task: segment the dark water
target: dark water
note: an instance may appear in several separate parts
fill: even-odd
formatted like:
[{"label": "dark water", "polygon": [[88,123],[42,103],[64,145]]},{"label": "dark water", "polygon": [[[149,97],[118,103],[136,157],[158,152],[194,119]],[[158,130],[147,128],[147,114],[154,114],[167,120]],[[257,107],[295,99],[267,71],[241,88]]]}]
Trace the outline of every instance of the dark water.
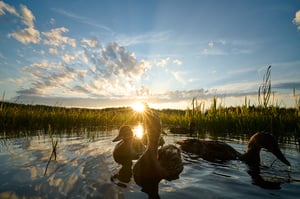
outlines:
[{"label": "dark water", "polygon": [[[51,160],[46,175],[44,176],[45,169],[51,152],[51,141],[47,135],[9,139],[0,139],[0,198],[117,198],[147,198],[146,194],[140,191],[140,187],[135,184],[133,179],[128,183],[126,188],[118,186],[111,181],[111,176],[117,172],[120,166],[115,163],[112,157],[112,152],[115,144],[111,141],[118,131],[96,132],[94,136],[81,136],[75,135],[71,136],[63,135],[55,137],[59,140],[57,150],[57,160]],[[159,185],[159,193],[162,198],[258,198],[274,198],[278,199],[295,198],[300,198],[300,153],[295,144],[281,145],[283,152],[292,165],[290,169],[279,161],[274,161],[276,157],[264,151],[261,152],[262,165],[260,175],[254,177],[249,174],[247,165],[239,161],[231,161],[221,164],[208,162],[192,155],[183,153],[184,163],[184,169],[179,179],[170,182],[163,179]],[[240,140],[227,138],[225,141],[242,153],[246,148],[246,142]],[[183,139],[187,137],[176,135],[169,135],[164,137],[167,143],[172,143],[177,140]]]}]

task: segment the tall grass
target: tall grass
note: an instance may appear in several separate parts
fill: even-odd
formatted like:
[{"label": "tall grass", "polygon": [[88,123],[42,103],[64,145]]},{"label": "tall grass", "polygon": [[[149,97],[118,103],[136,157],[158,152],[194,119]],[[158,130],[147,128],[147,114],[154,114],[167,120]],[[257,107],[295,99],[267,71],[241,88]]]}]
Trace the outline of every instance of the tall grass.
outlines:
[{"label": "tall grass", "polygon": [[[184,110],[175,110],[171,109],[157,110],[162,120],[164,127],[188,127],[192,120],[196,125],[198,133],[208,132],[213,133],[252,133],[255,131],[262,130],[276,133],[299,132],[300,123],[299,108],[282,108],[278,106],[269,106],[267,107],[250,105],[245,97],[245,105],[234,107],[222,107],[219,98],[213,97],[211,106],[208,110],[204,110],[204,105],[196,103],[193,110],[188,109]],[[116,108],[96,110],[55,107],[27,105],[14,104],[2,102],[2,109],[0,109],[0,133],[11,137],[13,133],[32,134],[38,130],[47,132],[49,124],[53,133],[59,133],[64,132],[68,133],[77,132],[86,132],[98,130],[106,130],[119,127],[124,124],[133,125],[138,124],[140,118],[129,108]]]},{"label": "tall grass", "polygon": [[[250,105],[250,101],[245,96],[245,102],[243,106],[229,107],[222,106],[221,101],[216,97],[213,98],[210,108],[204,111],[205,103],[198,103],[197,98],[192,98],[192,109],[180,110],[164,109],[166,110],[157,110],[162,120],[164,127],[189,127],[190,122],[193,122],[196,126],[198,133],[225,134],[244,133],[249,134],[258,131],[268,131],[274,134],[285,134],[294,133],[300,138],[300,99],[294,88],[293,92],[295,100],[295,108],[282,108],[277,105],[270,104],[271,86],[271,66],[269,66],[263,78],[263,82],[258,91],[259,106]],[[124,124],[131,125],[139,124],[140,119],[138,115],[134,113],[132,109],[128,107],[117,108],[95,109],[68,108],[37,105],[27,105],[8,103],[2,100],[0,108],[0,135],[3,134],[10,137],[14,133],[32,134],[38,130],[47,132],[49,124],[51,127],[51,132],[56,133],[89,132],[97,130],[106,130],[119,127]]]},{"label": "tall grass", "polygon": [[0,133],[6,132],[6,134],[23,132],[21,133],[31,133],[37,130],[47,132],[49,124],[50,125],[54,133],[65,131],[70,132],[82,131],[105,130],[118,127],[124,124],[136,124],[138,120],[137,116],[135,116],[130,108],[111,108],[95,110],[91,109],[71,108],[55,107],[39,105],[28,105],[0,102],[1,106],[0,113]]}]

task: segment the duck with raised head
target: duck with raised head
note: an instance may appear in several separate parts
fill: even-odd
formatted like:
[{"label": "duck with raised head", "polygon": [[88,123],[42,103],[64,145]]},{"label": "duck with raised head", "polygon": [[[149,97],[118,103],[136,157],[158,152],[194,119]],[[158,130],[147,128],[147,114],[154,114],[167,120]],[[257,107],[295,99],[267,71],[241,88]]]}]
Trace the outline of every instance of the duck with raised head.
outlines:
[{"label": "duck with raised head", "polygon": [[125,182],[129,182],[132,175],[132,160],[137,160],[144,150],[144,147],[141,142],[139,142],[134,138],[133,133],[130,127],[128,126],[122,126],[119,131],[119,134],[113,140],[113,142],[121,141],[115,146],[113,153],[113,157],[116,162],[122,165],[122,167],[116,176],[120,181]]},{"label": "duck with raised head", "polygon": [[242,160],[250,166],[260,166],[260,150],[263,148],[272,153],[282,162],[290,167],[290,163],[285,157],[281,151],[276,140],[271,134],[264,132],[257,132],[249,139],[247,148],[246,153],[242,154],[237,151],[232,147],[224,142],[208,140],[191,139],[182,140],[175,142],[180,145],[181,150],[186,152],[193,153],[198,155],[202,158],[209,161],[217,161],[238,160]]},{"label": "duck with raised head", "polygon": [[143,115],[143,119],[145,124],[145,128],[148,138],[148,142],[146,150],[140,158],[138,159],[133,168],[133,173],[134,179],[137,184],[142,187],[142,191],[148,194],[149,198],[157,199],[160,198],[158,191],[158,186],[159,182],[163,179],[169,180],[173,180],[178,178],[183,169],[183,165],[181,157],[181,152],[176,146],[172,145],[167,145],[162,147],[158,149],[159,142],[162,130],[161,125],[161,121],[158,115],[150,110],[151,109],[147,107]]}]

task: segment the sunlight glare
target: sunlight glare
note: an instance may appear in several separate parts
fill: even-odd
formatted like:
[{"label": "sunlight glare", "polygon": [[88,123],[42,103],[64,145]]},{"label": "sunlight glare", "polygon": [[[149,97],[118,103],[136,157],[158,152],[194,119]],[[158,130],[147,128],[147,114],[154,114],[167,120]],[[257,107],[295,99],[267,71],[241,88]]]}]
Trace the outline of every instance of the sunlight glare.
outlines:
[{"label": "sunlight glare", "polygon": [[136,102],[136,103],[132,105],[132,109],[137,112],[139,113],[143,113],[145,109],[145,105],[144,104],[140,102]]},{"label": "sunlight glare", "polygon": [[143,137],[143,126],[140,124],[136,126],[133,130],[135,136],[140,139]]}]

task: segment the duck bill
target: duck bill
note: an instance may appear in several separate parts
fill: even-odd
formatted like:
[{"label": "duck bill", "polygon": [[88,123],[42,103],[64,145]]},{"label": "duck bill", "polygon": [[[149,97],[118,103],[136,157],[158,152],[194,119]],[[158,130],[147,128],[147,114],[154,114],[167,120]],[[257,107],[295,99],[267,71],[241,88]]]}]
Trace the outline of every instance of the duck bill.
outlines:
[{"label": "duck bill", "polygon": [[120,134],[112,140],[112,142],[116,142],[122,140],[123,138]]},{"label": "duck bill", "polygon": [[279,149],[278,149],[274,151],[273,150],[273,154],[282,162],[288,166],[291,166],[290,162],[288,161]]}]

